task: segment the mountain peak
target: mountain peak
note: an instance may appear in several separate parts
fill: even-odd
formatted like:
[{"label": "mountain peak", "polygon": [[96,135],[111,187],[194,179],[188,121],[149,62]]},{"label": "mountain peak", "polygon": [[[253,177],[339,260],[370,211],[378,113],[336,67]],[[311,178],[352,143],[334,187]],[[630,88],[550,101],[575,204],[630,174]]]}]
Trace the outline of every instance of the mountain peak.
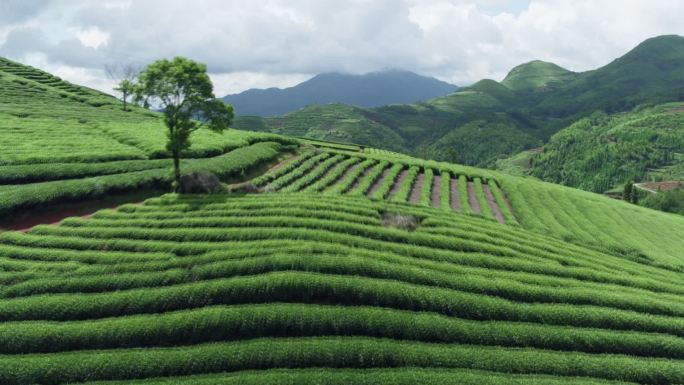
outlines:
[{"label": "mountain peak", "polygon": [[362,107],[374,107],[391,104],[398,104],[418,102],[446,95],[456,90],[456,86],[433,78],[420,75],[409,71],[393,69],[389,69],[360,75],[348,74],[334,72],[319,74],[308,80],[295,86],[286,89],[250,90],[237,94],[227,96],[223,99],[234,105],[237,113],[242,116],[252,115],[261,116],[272,116],[285,114],[299,109],[308,105],[316,105],[334,103],[344,103]]},{"label": "mountain peak", "polygon": [[539,60],[535,60],[517,66],[512,69],[501,83],[512,90],[527,90],[540,88],[548,85],[551,83],[562,83],[571,79],[575,73],[552,63]]}]

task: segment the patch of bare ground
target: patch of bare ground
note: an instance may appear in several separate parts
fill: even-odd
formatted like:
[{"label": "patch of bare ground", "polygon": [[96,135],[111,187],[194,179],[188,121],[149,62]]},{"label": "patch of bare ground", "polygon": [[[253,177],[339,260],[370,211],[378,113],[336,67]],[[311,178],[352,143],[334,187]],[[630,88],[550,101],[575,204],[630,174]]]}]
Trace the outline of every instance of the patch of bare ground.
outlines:
[{"label": "patch of bare ground", "polygon": [[424,172],[423,174],[422,172],[417,175],[411,190],[409,201],[411,203],[419,203],[420,199],[421,192],[424,179]]},{"label": "patch of bare ground", "polygon": [[400,229],[408,231],[412,231],[416,230],[421,223],[422,219],[416,216],[407,214],[402,214],[390,212],[382,212],[381,215],[381,222],[384,227],[391,227]]},{"label": "patch of bare ground", "polygon": [[481,208],[478,201],[475,193],[474,184],[473,182],[467,182],[468,199],[470,207],[475,214],[481,214]]},{"label": "patch of bare ground", "polygon": [[664,191],[673,190],[679,188],[684,188],[684,181],[663,181],[661,182],[651,182],[641,183],[635,184],[635,187],[651,192],[656,193],[660,191]]},{"label": "patch of bare ground", "polygon": [[389,195],[386,199],[392,199],[396,194],[399,190],[405,179],[408,173],[407,169],[403,169],[398,175],[390,191]]},{"label": "patch of bare ground", "polygon": [[137,192],[116,194],[98,199],[92,199],[87,201],[62,203],[30,209],[23,210],[17,213],[12,213],[0,223],[0,231],[11,230],[26,232],[31,230],[34,226],[42,224],[57,225],[63,220],[69,217],[79,217],[90,218],[96,212],[102,209],[114,209],[123,204],[138,204],[148,198],[159,196],[167,192],[162,190],[143,190]]},{"label": "patch of bare ground", "polygon": [[274,172],[278,170],[291,162],[295,161],[300,157],[299,153],[294,155],[283,159],[270,168],[269,168],[267,172]]},{"label": "patch of bare ground", "polygon": [[666,112],[674,114],[675,113],[684,113],[684,104],[683,104],[678,107],[669,110]]},{"label": "patch of bare ground", "polygon": [[374,182],[371,187],[367,192],[366,196],[372,196],[380,187],[390,171],[390,168],[385,168],[381,174]]},{"label": "patch of bare ground", "polygon": [[440,199],[441,179],[441,175],[434,175],[433,177],[431,191],[431,206],[435,208],[439,208],[440,206]]},{"label": "patch of bare ground", "polygon": [[358,163],[357,163],[348,168],[338,179],[326,187],[323,191],[326,191],[333,188],[334,186],[343,181],[358,167]]},{"label": "patch of bare ground", "polygon": [[450,181],[450,202],[452,210],[459,212],[461,211],[459,190],[458,181],[456,178],[451,178]]},{"label": "patch of bare ground", "polygon": [[366,169],[362,174],[357,177],[353,184],[348,190],[349,191],[356,189],[372,170],[375,167],[371,166]]},{"label": "patch of bare ground", "polygon": [[483,189],[486,200],[491,209],[492,212],[498,222],[503,223],[505,222],[501,209],[494,198],[489,185],[482,185]]}]

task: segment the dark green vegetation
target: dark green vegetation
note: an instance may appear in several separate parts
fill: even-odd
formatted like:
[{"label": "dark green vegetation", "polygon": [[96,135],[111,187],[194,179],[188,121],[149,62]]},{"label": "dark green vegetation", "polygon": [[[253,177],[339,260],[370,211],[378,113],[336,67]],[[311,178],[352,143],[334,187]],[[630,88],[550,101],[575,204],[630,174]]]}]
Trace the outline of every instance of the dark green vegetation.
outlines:
[{"label": "dark green vegetation", "polygon": [[406,151],[422,157],[488,167],[494,166],[496,160],[540,145],[561,129],[599,110],[611,113],[630,110],[640,104],[649,103],[657,104],[684,100],[684,36],[662,36],[647,40],[622,57],[601,68],[581,73],[572,73],[550,63],[533,62],[517,67],[500,83],[490,80],[483,80],[450,95],[421,103],[364,109],[338,105],[310,107],[276,118],[246,118],[237,120],[236,127],[253,130],[339,141],[348,141],[364,145],[396,151]]},{"label": "dark green vegetation", "polygon": [[600,193],[609,190],[630,180],[638,182],[670,180],[684,180],[684,106],[680,103],[671,103],[663,105],[638,107],[631,112],[611,115],[596,113],[579,121],[555,134],[544,147],[544,152],[533,157],[533,167],[528,171],[533,175],[545,180]]},{"label": "dark green vegetation", "polygon": [[333,73],[321,74],[290,88],[282,89],[275,88],[263,89],[251,89],[237,94],[225,96],[224,100],[234,106],[239,114],[243,116],[271,116],[282,115],[299,109],[306,106],[334,103],[342,103],[362,107],[373,107],[391,104],[411,103],[446,95],[456,90],[456,86],[432,78],[421,76],[412,72],[396,70],[388,70],[361,75]]},{"label": "dark green vegetation", "polygon": [[684,188],[680,188],[672,190],[665,191],[654,194],[648,194],[643,198],[638,201],[640,205],[657,210],[684,215]]},{"label": "dark green vegetation", "polygon": [[[169,152],[163,147],[166,141],[164,125],[159,114],[134,107],[132,111],[123,112],[119,101],[109,96],[93,90],[65,82],[47,73],[0,58],[0,199],[0,216],[7,216],[13,210],[49,203],[64,201],[78,201],[111,193],[152,187],[169,188],[171,180]],[[221,134],[202,129],[192,136],[192,146],[184,152],[186,171],[209,169],[228,180],[246,173],[255,166],[273,161],[280,155],[281,145],[293,144],[294,140],[268,134],[250,133],[230,130]],[[233,151],[248,146],[244,151]]]}]

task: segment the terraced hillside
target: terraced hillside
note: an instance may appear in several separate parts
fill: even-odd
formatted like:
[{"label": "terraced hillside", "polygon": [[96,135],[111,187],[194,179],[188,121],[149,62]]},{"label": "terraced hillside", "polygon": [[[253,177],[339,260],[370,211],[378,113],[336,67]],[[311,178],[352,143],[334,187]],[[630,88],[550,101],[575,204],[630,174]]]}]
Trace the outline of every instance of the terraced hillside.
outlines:
[{"label": "terraced hillside", "polygon": [[[602,383],[606,380],[656,384],[684,382],[684,328],[680,273],[643,265],[615,256],[477,217],[413,205],[371,200],[362,197],[321,195],[315,201],[300,193],[177,198],[170,196],[99,212],[89,219],[71,218],[56,226],[39,226],[27,233],[0,232],[0,262],[3,268],[0,307],[0,382],[4,384],[57,383],[166,377],[144,383],[315,383],[325,377],[327,383]],[[418,225],[413,232],[381,224],[388,213],[416,218]]]},{"label": "terraced hillside", "polygon": [[[251,179],[232,188],[252,194],[163,196],[21,231],[0,231],[0,384],[440,384],[684,384],[684,218],[631,205],[591,193],[493,171],[413,158],[402,154],[354,145],[231,131],[224,136],[197,135],[182,169],[213,171],[225,181]],[[1,92],[11,96],[0,100],[0,151],[0,219],[59,201],[111,195],[115,191],[167,184],[169,162],[163,149],[163,130],[156,115],[142,110],[124,113],[110,97],[81,95],[86,101],[71,100],[72,92],[4,70],[0,74]]]},{"label": "terraced hillside", "polygon": [[[346,194],[354,196],[364,196],[375,199],[416,204],[424,206],[480,215],[503,223],[518,224],[512,213],[510,204],[494,180],[488,180],[476,175],[459,174],[446,164],[439,164],[440,168],[432,168],[413,158],[380,151],[355,154],[335,149],[319,152],[310,149],[291,161],[283,168],[255,179],[253,183],[267,191],[320,193],[329,194]],[[368,154],[379,155],[373,159]]]},{"label": "terraced hillside", "polygon": [[[108,193],[154,187],[167,188],[170,179],[168,171],[171,161],[164,147],[166,131],[158,114],[137,108],[130,112],[122,111],[119,101],[108,95],[63,81],[45,72],[0,58],[0,178],[0,215],[9,215],[10,211],[40,204],[102,196]],[[226,177],[240,175],[250,165],[274,160],[281,150],[280,146],[296,143],[291,139],[269,134],[250,133],[232,130],[219,134],[206,130],[200,130],[193,135],[192,146],[184,156],[192,158],[185,163],[185,170],[208,169]],[[233,151],[250,146],[250,150]],[[266,146],[260,142],[272,142]]]}]

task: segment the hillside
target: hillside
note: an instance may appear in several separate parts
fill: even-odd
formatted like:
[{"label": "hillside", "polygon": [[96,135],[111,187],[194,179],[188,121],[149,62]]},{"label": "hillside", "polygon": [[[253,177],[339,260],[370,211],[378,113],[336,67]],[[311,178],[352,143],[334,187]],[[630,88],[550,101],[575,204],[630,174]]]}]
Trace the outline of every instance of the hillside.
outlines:
[{"label": "hillside", "polygon": [[[416,158],[393,151],[333,142],[288,138],[277,135],[231,130],[221,135],[197,132],[183,169],[215,172],[231,188],[232,194],[182,195],[156,193],[155,197],[13,231],[0,231],[0,384],[379,384],[668,384],[684,382],[684,255],[684,217],[659,212],[576,189],[494,171]],[[113,98],[95,92],[75,101],[78,86],[53,79],[38,82],[48,74],[4,60],[0,75],[0,155],[0,220],[11,219],[31,207],[35,216],[59,202],[109,197],[122,190],[138,191],[153,184],[168,189],[169,173],[159,115],[142,110],[123,112]],[[456,99],[429,112],[436,118],[456,105],[494,106],[516,100],[510,89],[494,81],[484,81],[449,97]],[[371,119],[357,108],[357,116]]]},{"label": "hillside", "polygon": [[224,100],[233,105],[238,115],[243,116],[270,116],[283,115],[310,105],[318,105],[334,103],[343,103],[360,107],[374,107],[391,104],[412,103],[446,95],[456,90],[456,86],[432,78],[419,75],[408,71],[392,70],[387,70],[360,75],[333,73],[320,74],[295,86],[283,89],[276,88],[262,89],[252,89],[236,94],[225,96]]},{"label": "hillside", "polygon": [[551,87],[556,87],[573,79],[577,74],[552,63],[537,60],[520,65],[512,69],[501,83],[512,90],[542,90]]},{"label": "hillside", "polygon": [[86,382],[141,379],[146,383],[288,383],[307,384],[352,381],[372,384],[453,383],[507,384],[672,383],[684,381],[681,273],[684,267],[681,255],[684,219],[640,208],[582,191],[455,165],[418,160],[374,150],[361,152],[340,150],[333,144],[317,149],[303,148],[299,155],[252,181],[272,193],[247,195],[166,196],[95,213],[92,218],[70,218],[57,225],[40,225],[27,232],[0,232],[0,261],[7,270],[0,296],[1,341],[0,378],[3,384]]},{"label": "hillside", "polygon": [[656,106],[643,106],[629,112],[612,115],[596,114],[582,119],[554,135],[544,147],[544,152],[536,156],[533,161],[534,167],[529,170],[530,174],[545,180],[596,192],[603,192],[630,181],[640,182],[654,180],[684,180],[684,160],[681,156],[684,151],[684,109],[682,103],[672,103]]},{"label": "hillside", "polygon": [[[66,82],[42,71],[0,58],[0,177],[0,216],[33,206],[53,202],[78,201],[86,197],[92,198],[112,193],[144,189],[167,188],[170,183],[168,168],[171,162],[165,149],[165,130],[160,115],[138,108],[131,112],[122,112],[119,101],[108,95]],[[221,135],[202,129],[193,136],[192,145],[185,155],[191,158],[184,161],[186,170],[209,168],[227,179],[242,174],[251,162],[264,163],[276,160],[282,145],[293,144],[293,140],[269,134],[249,133],[231,130]]]},{"label": "hillside", "polygon": [[[526,149],[538,147],[559,130],[598,110],[612,113],[626,111],[646,102],[656,104],[684,100],[684,36],[660,36],[645,41],[623,56],[603,67],[587,72],[571,73],[553,64],[536,61],[515,67],[502,83],[484,80],[446,96],[420,103],[373,108],[362,113],[369,119],[397,133],[403,140],[403,145],[411,154],[428,158],[480,166],[493,167],[498,159],[502,159]],[[322,130],[313,133],[314,138],[325,138],[328,131],[338,131],[337,137],[350,137],[349,142],[357,142],[355,135],[344,126],[347,116],[341,106],[337,113],[320,117],[314,124]],[[303,110],[291,113],[278,119],[278,132],[287,133],[295,129]],[[271,132],[275,130],[270,119],[237,121],[240,128]],[[381,140],[365,144],[375,147],[392,149]]]}]

